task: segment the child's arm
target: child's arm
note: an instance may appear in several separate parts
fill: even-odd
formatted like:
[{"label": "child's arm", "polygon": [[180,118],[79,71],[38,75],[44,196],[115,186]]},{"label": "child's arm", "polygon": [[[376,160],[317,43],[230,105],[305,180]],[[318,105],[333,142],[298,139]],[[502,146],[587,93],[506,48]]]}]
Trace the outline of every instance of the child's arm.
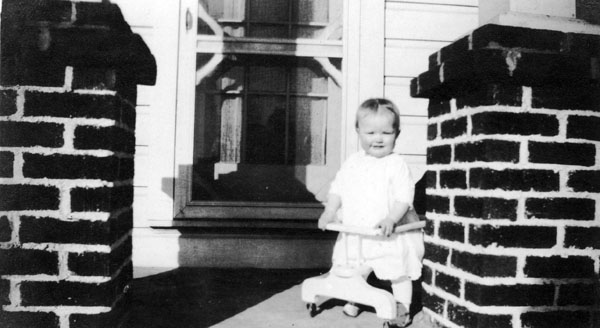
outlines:
[{"label": "child's arm", "polygon": [[324,211],[321,215],[318,221],[318,228],[325,231],[325,226],[329,223],[334,222],[336,218],[336,214],[337,210],[341,207],[341,199],[339,195],[329,193],[328,200]]},{"label": "child's arm", "polygon": [[410,204],[402,202],[395,202],[392,207],[387,217],[381,221],[376,225],[376,228],[381,228],[383,235],[388,236],[392,234],[394,230],[394,226],[398,223],[407,212],[410,206]]}]

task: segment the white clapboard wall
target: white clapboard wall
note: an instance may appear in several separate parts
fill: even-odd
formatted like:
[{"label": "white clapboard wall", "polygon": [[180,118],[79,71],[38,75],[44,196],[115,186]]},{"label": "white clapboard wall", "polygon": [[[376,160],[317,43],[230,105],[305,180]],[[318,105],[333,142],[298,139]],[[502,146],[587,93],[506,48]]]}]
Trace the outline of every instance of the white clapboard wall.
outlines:
[{"label": "white clapboard wall", "polygon": [[402,132],[397,145],[397,151],[404,155],[413,170],[413,174],[418,180],[425,170],[427,131],[427,99],[410,98],[410,80],[414,77],[427,70],[429,56],[441,48],[476,28],[478,23],[478,0],[386,0],[385,18],[385,90],[385,96],[395,102],[398,106],[402,115],[401,122]]},{"label": "white clapboard wall", "polygon": [[[180,20],[179,1],[147,0],[111,0],[118,4],[135,34],[140,34],[156,58],[158,69],[156,86],[138,86],[135,174],[135,194],[134,211],[136,227],[149,226],[148,220],[167,220],[173,217],[173,189],[175,148],[177,79],[178,35]],[[417,179],[425,171],[427,100],[410,98],[410,80],[427,69],[429,55],[475,28],[478,20],[477,0],[386,0],[385,5],[385,39],[384,94],[398,105],[402,114],[402,133],[396,149],[409,160]]]}]

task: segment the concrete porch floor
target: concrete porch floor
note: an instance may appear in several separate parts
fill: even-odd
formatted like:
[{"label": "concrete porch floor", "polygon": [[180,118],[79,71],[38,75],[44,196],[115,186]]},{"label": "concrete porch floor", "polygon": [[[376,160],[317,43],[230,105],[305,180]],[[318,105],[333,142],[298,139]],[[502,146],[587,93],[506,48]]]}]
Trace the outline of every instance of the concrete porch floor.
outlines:
[{"label": "concrete porch floor", "polygon": [[[332,327],[382,327],[383,320],[377,318],[372,309],[367,309],[356,318],[345,317],[341,312],[342,302],[329,302],[325,310],[313,318],[309,316],[300,297],[300,284],[304,279],[324,273],[327,269],[284,270],[280,269],[234,269],[212,268],[179,268],[168,271],[152,274],[157,269],[147,268],[136,268],[136,275],[131,288],[132,297],[130,319],[126,328],[196,328],[209,327],[220,328],[249,327],[253,328],[264,327]],[[436,327],[419,312],[411,326],[413,328],[429,328]]]}]

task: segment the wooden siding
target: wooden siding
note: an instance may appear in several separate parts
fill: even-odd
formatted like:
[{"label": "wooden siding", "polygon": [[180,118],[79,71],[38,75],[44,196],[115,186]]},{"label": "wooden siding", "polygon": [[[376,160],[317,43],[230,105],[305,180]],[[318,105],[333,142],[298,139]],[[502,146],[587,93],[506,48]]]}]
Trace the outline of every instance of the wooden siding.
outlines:
[{"label": "wooden siding", "polygon": [[133,31],[141,36],[156,59],[158,69],[157,80],[155,86],[138,86],[135,167],[134,190],[134,223],[136,227],[148,226],[148,219],[171,217],[173,205],[172,194],[175,118],[175,103],[177,55],[177,41],[179,12],[178,1],[144,0],[111,0],[118,5]]},{"label": "wooden siding", "polygon": [[402,132],[396,146],[397,151],[404,155],[411,166],[414,177],[418,180],[425,171],[427,132],[427,100],[410,98],[410,79],[427,70],[429,55],[477,27],[478,21],[478,9],[476,0],[455,0],[443,1],[431,0],[411,1],[387,0],[385,16],[385,51],[384,57],[385,85],[384,89],[385,97],[389,98],[397,104],[401,113],[401,124]]}]

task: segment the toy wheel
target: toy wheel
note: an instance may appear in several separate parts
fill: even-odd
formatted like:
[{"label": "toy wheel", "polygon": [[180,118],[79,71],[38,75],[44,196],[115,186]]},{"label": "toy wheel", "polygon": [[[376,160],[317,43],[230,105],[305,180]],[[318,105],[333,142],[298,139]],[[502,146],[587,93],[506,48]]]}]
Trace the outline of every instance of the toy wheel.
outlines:
[{"label": "toy wheel", "polygon": [[312,317],[316,316],[319,311],[319,310],[318,306],[314,303],[309,303],[307,304],[306,305],[307,309],[309,312],[310,317]]}]

